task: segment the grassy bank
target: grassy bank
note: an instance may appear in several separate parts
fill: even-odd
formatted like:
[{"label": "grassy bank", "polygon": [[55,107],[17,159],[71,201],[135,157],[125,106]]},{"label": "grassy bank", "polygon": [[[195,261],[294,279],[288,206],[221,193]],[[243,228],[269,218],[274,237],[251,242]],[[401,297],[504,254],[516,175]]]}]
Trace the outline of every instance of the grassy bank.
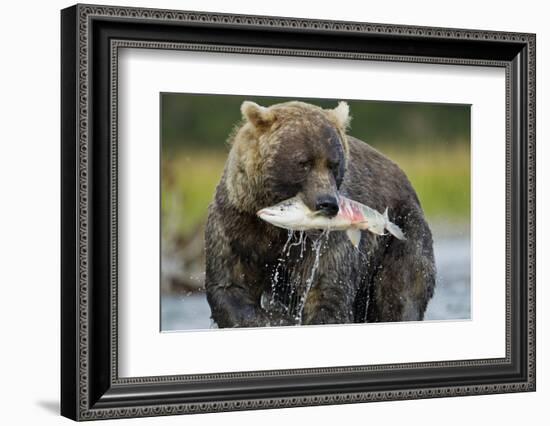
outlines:
[{"label": "grassy bank", "polygon": [[428,151],[425,147],[420,150],[407,152],[388,149],[382,151],[405,171],[417,193],[425,213],[429,220],[439,222],[460,223],[469,221],[470,209],[470,155],[469,148],[465,145],[458,145],[443,149],[432,146]]}]

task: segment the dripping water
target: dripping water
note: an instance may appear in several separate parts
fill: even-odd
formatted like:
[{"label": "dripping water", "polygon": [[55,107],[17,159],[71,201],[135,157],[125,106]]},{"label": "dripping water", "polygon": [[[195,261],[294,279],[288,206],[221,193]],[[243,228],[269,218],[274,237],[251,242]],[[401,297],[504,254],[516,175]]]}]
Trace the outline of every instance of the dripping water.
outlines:
[{"label": "dripping water", "polygon": [[[289,260],[293,247],[300,247],[300,259],[303,258],[303,254],[305,243],[306,235],[305,231],[298,231],[298,237],[297,241],[288,243],[283,247],[282,255],[282,259],[287,261],[286,268],[287,275],[286,276],[287,281],[282,284],[284,285],[277,285],[277,294],[279,297],[280,307],[287,315],[293,305],[292,300],[295,291],[296,285],[293,279],[293,270],[289,268],[288,260]],[[275,295],[272,295],[272,300],[271,307],[272,309],[275,302]],[[277,281],[279,277],[278,274],[277,277]]]},{"label": "dripping water", "polygon": [[288,248],[288,252],[287,257],[289,256],[292,248],[293,247],[302,246],[303,244],[305,231],[299,231],[299,238],[297,242],[290,244]]},{"label": "dripping water", "polygon": [[[361,322],[367,322],[367,318],[370,301],[370,295],[371,291],[370,286],[375,284],[373,283],[365,282],[365,276],[363,276],[362,280],[364,284],[365,290],[364,312],[364,316],[361,320]],[[360,262],[366,265],[363,269],[367,270],[369,269],[368,264],[369,266],[369,258],[368,254],[361,251],[359,251],[360,255]]]},{"label": "dripping water", "polygon": [[297,324],[301,324],[302,320],[303,312],[306,300],[310,291],[317,271],[319,266],[320,257],[321,249],[322,245],[328,240],[329,230],[324,230],[318,238],[313,242],[312,246],[312,250],[314,254],[314,260],[313,265],[308,278],[306,282],[305,288],[301,295],[297,309],[297,313],[295,319]]},{"label": "dripping water", "polygon": [[300,247],[300,259],[303,259],[305,249],[306,245],[306,239],[307,238],[303,237],[304,233],[304,231],[302,231],[302,235]]},{"label": "dripping water", "polygon": [[[271,278],[271,294],[269,304],[270,310],[275,306],[277,289],[280,274],[284,265],[290,254],[290,249],[292,246],[291,242],[294,235],[293,231],[289,230],[287,239],[284,245],[282,250],[281,255],[278,259],[274,272]],[[288,252],[286,251],[288,247]]]},{"label": "dripping water", "polygon": [[282,252],[282,256],[285,256],[285,253],[287,248],[291,242],[292,239],[294,234],[292,230],[288,230],[288,237],[283,247]]},{"label": "dripping water", "polygon": [[[267,305],[269,311],[274,312],[281,309],[287,313],[291,312],[296,324],[301,324],[306,301],[315,279],[319,268],[321,251],[324,245],[327,243],[330,230],[324,230],[317,238],[311,241],[311,250],[313,259],[311,267],[308,271],[296,271],[288,270],[289,265],[288,262],[293,248],[299,248],[299,259],[303,259],[308,249],[308,235],[303,231],[299,231],[296,240],[294,240],[294,232],[289,230],[287,239],[277,260],[277,264],[271,277],[271,292],[269,300],[261,303]],[[280,281],[283,274],[288,275],[288,282],[283,283],[282,289]],[[304,277],[307,273],[307,278],[303,286]]]}]

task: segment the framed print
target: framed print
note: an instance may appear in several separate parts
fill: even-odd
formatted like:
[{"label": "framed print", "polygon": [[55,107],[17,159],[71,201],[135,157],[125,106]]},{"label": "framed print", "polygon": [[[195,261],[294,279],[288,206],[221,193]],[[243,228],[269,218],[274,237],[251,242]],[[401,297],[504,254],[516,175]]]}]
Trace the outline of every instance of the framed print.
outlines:
[{"label": "framed print", "polygon": [[531,34],[86,5],[77,5],[61,11],[62,87],[62,267],[61,300],[62,338],[61,413],[68,418],[84,420],[528,391],[535,391],[535,35]]}]

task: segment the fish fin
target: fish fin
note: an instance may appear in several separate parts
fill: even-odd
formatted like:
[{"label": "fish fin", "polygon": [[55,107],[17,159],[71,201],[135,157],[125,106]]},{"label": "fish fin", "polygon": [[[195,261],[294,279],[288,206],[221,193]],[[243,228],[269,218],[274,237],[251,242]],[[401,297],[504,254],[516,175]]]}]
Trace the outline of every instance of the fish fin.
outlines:
[{"label": "fish fin", "polygon": [[400,227],[395,224],[389,221],[386,225],[386,230],[396,238],[400,240],[406,240],[406,238],[403,232],[400,228]]},{"label": "fish fin", "polygon": [[392,235],[396,238],[400,240],[404,240],[406,239],[404,234],[398,225],[395,224],[389,220],[388,212],[388,208],[386,208],[383,215],[385,220],[385,229]]},{"label": "fish fin", "polygon": [[346,235],[347,235],[350,241],[354,246],[356,248],[358,248],[360,242],[361,236],[361,231],[355,228],[351,228],[346,231]]}]

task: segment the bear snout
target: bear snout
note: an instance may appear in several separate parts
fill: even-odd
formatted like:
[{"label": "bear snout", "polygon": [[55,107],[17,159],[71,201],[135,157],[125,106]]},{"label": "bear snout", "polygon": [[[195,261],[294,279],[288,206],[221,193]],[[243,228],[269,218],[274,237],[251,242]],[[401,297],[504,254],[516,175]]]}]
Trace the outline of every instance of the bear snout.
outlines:
[{"label": "bear snout", "polygon": [[317,211],[321,212],[328,217],[333,217],[337,215],[339,210],[338,202],[335,196],[329,195],[322,195],[317,198],[315,207]]}]

